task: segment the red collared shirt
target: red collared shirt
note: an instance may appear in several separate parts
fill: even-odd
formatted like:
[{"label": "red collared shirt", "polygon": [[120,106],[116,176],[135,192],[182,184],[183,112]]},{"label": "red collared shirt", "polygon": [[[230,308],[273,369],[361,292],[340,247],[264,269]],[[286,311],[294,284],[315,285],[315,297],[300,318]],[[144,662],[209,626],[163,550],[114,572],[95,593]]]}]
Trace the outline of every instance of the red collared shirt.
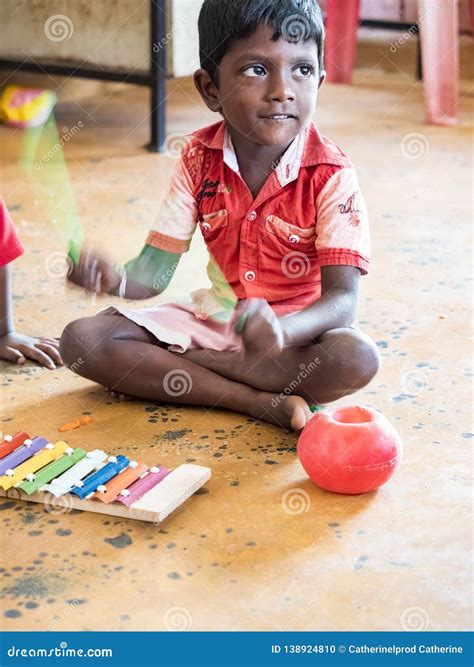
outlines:
[{"label": "red collared shirt", "polygon": [[195,132],[175,165],[164,202],[146,241],[151,246],[175,253],[182,253],[188,250],[195,229],[198,225],[210,254],[208,273],[212,286],[211,290],[197,290],[191,294],[197,316],[205,318],[235,304],[236,299],[255,297],[265,298],[279,316],[295,312],[315,302],[321,295],[321,266],[340,265],[356,266],[364,274],[368,271],[370,252],[370,237],[366,208],[360,193],[355,171],[349,159],[337,145],[321,136],[313,122],[302,130],[288,148],[255,199],[240,174],[238,161],[224,120]]}]

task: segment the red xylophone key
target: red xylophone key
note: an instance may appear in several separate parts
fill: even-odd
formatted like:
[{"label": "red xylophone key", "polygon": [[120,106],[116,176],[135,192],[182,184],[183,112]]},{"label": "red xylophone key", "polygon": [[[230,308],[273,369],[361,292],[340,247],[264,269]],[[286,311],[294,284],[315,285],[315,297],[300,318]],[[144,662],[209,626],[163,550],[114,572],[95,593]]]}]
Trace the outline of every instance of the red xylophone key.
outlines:
[{"label": "red xylophone key", "polygon": [[4,436],[4,440],[0,446],[0,459],[6,456],[19,447],[24,444],[25,440],[29,440],[30,436],[25,432],[20,431],[13,435],[14,436],[8,435]]}]

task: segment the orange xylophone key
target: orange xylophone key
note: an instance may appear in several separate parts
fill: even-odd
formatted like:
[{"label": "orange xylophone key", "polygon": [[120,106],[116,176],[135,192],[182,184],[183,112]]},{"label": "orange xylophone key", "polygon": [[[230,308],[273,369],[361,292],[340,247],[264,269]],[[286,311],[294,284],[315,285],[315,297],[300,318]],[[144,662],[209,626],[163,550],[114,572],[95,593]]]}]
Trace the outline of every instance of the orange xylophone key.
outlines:
[{"label": "orange xylophone key", "polygon": [[128,466],[104,485],[99,486],[92,497],[108,504],[114,501],[120,493],[143,475],[148,470],[148,466],[141,462],[131,461]]}]

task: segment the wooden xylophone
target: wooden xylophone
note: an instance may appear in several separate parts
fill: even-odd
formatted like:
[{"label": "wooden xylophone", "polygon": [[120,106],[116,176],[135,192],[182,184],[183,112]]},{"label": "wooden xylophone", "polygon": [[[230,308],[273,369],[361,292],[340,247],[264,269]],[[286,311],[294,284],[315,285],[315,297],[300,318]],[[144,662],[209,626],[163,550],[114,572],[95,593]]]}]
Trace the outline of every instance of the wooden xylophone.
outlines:
[{"label": "wooden xylophone", "polygon": [[57,512],[75,509],[157,523],[162,521],[209,480],[211,473],[210,468],[189,464],[181,465],[172,471],[162,466],[149,467],[141,461],[134,461],[123,455],[111,456],[99,449],[88,452],[81,448],[72,448],[62,439],[54,444],[40,436],[32,438],[25,432],[19,432],[12,436],[6,435],[0,447],[0,497],[42,503]]}]

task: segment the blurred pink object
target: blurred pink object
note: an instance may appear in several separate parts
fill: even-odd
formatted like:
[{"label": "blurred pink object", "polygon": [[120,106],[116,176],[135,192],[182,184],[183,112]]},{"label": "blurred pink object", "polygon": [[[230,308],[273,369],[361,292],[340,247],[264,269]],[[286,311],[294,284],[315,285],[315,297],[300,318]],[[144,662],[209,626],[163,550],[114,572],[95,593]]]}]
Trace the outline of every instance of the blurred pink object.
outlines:
[{"label": "blurred pink object", "polygon": [[359,0],[327,0],[326,41],[326,68],[328,81],[336,83],[351,83],[355,60],[357,33],[359,21],[359,12],[360,4]]},{"label": "blurred pink object", "polygon": [[[459,88],[459,11],[458,0],[441,0],[437,2],[430,0],[418,0],[418,10],[422,55],[423,74],[425,89],[425,116],[428,123],[442,125],[453,125],[457,119]],[[351,83],[355,59],[357,32],[359,22],[360,0],[326,0],[327,11],[326,16],[326,66],[328,81],[336,83]],[[470,0],[471,21],[474,25],[474,0]]]},{"label": "blurred pink object", "polygon": [[425,102],[425,115],[427,123],[439,125],[452,125],[456,123],[458,109],[459,87],[459,16],[457,0],[447,0],[433,4],[433,0],[419,0],[419,18],[422,54]]}]

